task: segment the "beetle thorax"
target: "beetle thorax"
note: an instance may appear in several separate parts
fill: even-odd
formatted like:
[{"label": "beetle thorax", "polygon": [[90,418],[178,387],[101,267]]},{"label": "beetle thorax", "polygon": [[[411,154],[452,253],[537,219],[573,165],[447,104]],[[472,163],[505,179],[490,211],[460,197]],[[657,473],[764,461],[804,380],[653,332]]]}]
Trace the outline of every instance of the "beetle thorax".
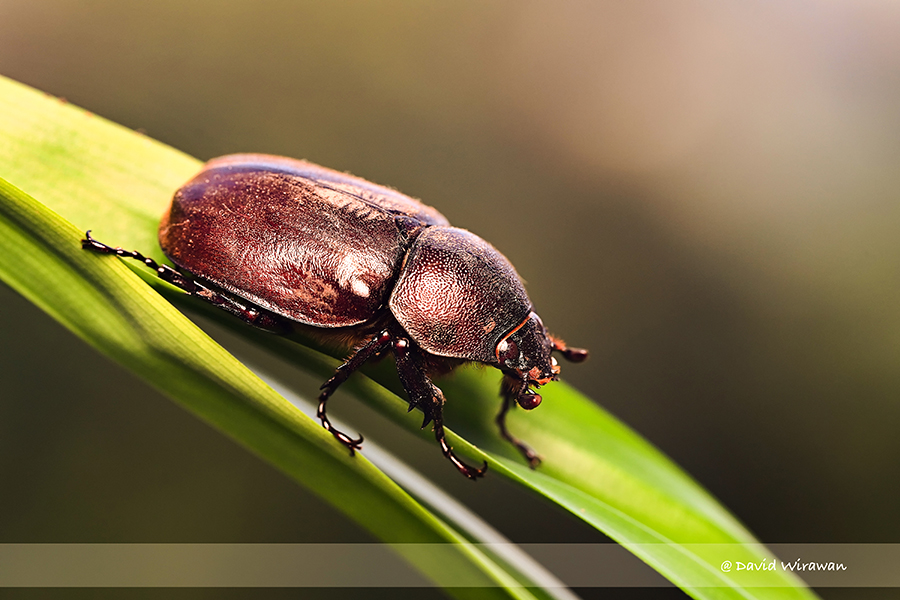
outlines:
[{"label": "beetle thorax", "polygon": [[481,238],[465,230],[449,227],[429,227],[418,236],[410,249],[390,299],[389,306],[394,316],[420,347],[432,354],[496,364],[496,345],[531,313],[531,304],[520,279],[512,266],[501,253]]}]

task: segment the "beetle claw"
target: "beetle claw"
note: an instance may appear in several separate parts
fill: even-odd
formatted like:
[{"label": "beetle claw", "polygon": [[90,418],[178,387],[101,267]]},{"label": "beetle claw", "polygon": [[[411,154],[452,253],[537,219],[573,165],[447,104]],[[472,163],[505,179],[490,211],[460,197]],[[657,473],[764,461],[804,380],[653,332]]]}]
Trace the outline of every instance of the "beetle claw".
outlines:
[{"label": "beetle claw", "polygon": [[524,456],[528,462],[530,469],[536,469],[542,462],[541,457],[529,447],[525,446],[526,449],[519,448],[522,450]]},{"label": "beetle claw", "polygon": [[364,440],[363,436],[360,434],[359,438],[355,439],[355,440],[342,432],[332,427],[329,431],[331,432],[334,437],[348,448],[352,457],[354,455],[356,450],[361,450],[363,440]]},{"label": "beetle claw", "polygon": [[483,461],[483,467],[479,469],[465,464],[460,461],[458,465],[455,461],[454,464],[467,478],[474,480],[484,476],[488,469],[488,465],[486,461]]},{"label": "beetle claw", "polygon": [[352,457],[356,450],[360,450],[364,439],[362,434],[355,440],[343,432],[334,427],[328,418],[326,412],[326,408],[327,394],[323,393],[318,407],[317,416],[320,420],[324,429],[331,433],[336,439],[347,447],[350,451]]},{"label": "beetle claw", "polygon": [[483,460],[483,465],[480,469],[468,465],[458,458],[442,436],[439,439],[444,456],[456,467],[458,471],[468,478],[474,480],[484,476],[488,468],[487,462]]}]

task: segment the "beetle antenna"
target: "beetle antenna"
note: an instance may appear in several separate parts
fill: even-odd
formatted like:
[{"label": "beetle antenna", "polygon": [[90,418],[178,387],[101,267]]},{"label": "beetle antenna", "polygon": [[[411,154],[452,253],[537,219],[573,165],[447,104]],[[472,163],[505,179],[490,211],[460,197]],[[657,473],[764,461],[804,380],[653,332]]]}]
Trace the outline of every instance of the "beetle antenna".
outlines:
[{"label": "beetle antenna", "polygon": [[562,339],[557,338],[550,336],[551,341],[553,345],[553,349],[559,351],[567,361],[575,363],[580,363],[584,361],[588,358],[589,354],[588,350],[579,348],[569,348]]}]

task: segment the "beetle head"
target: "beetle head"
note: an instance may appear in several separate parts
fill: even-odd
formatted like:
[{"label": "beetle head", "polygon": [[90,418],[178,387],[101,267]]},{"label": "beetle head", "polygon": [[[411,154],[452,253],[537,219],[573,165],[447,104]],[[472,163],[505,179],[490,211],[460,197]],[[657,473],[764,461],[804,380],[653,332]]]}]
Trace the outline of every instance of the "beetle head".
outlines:
[{"label": "beetle head", "polygon": [[521,382],[516,398],[519,405],[526,410],[536,408],[541,402],[541,396],[533,391],[531,387],[539,387],[558,378],[560,368],[555,358],[550,356],[555,346],[537,314],[531,312],[525,321],[499,342],[496,348],[496,354],[501,369]]}]

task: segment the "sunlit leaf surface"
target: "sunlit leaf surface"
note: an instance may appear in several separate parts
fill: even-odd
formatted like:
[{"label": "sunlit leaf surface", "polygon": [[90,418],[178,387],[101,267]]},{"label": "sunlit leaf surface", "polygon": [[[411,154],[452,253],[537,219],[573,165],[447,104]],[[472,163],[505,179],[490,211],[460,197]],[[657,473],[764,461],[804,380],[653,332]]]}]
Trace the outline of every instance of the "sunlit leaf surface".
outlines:
[{"label": "sunlit leaf surface", "polygon": [[[200,162],[164,145],[9,80],[0,80],[0,176],[53,211],[48,211],[10,185],[4,184],[0,247],[0,277],[102,352],[111,356],[179,402],[294,477],[386,541],[456,541],[458,536],[361,457],[352,458],[316,423],[302,416],[174,309],[154,289],[180,304],[193,306],[312,372],[324,376],[335,367],[333,359],[288,339],[262,334],[225,315],[216,315],[144,273],[148,286],[117,259],[82,252],[78,242],[82,231],[91,228],[105,241],[164,259],[156,242],[156,225],[174,190],[199,170]],[[757,573],[752,585],[721,569],[721,546],[704,551],[702,544],[731,544],[728,560],[756,563],[769,555],[729,513],[660,452],[581,394],[560,382],[543,388],[544,403],[533,415],[513,410],[509,426],[540,451],[545,461],[539,470],[530,470],[494,430],[493,417],[499,405],[499,373],[493,369],[464,369],[439,384],[456,408],[453,425],[462,437],[451,434],[452,445],[472,460],[487,460],[491,476],[504,476],[540,494],[616,540],[696,598],[814,598],[801,582],[782,572]],[[413,556],[409,559],[444,585],[464,577],[481,577],[486,585],[509,583],[508,575],[476,550],[463,546],[437,569],[424,567],[428,557]],[[347,384],[355,394],[404,427],[411,427],[404,401],[361,375]],[[396,392],[400,391],[388,364],[368,371],[375,380]],[[523,588],[508,588],[498,594],[529,595]]]}]

